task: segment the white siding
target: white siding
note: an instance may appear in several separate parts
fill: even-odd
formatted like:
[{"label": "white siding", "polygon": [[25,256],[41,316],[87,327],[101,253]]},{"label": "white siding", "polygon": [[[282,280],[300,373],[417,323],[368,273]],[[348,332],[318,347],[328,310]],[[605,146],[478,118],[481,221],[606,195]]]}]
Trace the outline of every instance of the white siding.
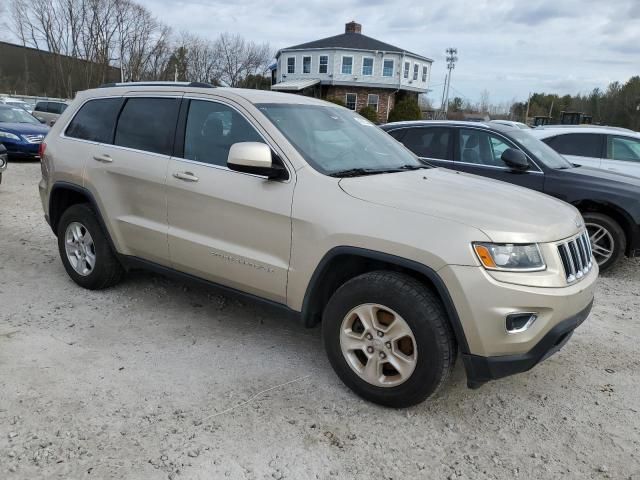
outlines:
[{"label": "white siding", "polygon": [[[347,83],[355,86],[360,85],[379,85],[383,87],[396,86],[427,91],[431,72],[431,63],[413,56],[396,53],[365,51],[357,51],[342,49],[329,50],[321,49],[314,49],[302,51],[282,51],[278,59],[277,82],[315,78],[322,80],[323,85],[335,83],[342,84]],[[374,57],[373,76],[362,76],[363,57]],[[394,63],[394,75],[390,77],[383,77],[383,59],[392,59]],[[353,56],[352,74],[342,74],[342,56]],[[322,54],[328,56],[328,70],[326,74],[319,74],[319,58]],[[311,74],[302,74],[303,56],[312,56]],[[289,57],[296,57],[296,71],[292,74],[287,74],[287,61]],[[409,79],[403,78],[403,69],[404,61],[408,61],[410,65]],[[428,69],[427,82],[422,82],[422,66],[427,65]],[[413,69],[416,62],[419,66],[419,73],[417,82],[413,80]]]}]

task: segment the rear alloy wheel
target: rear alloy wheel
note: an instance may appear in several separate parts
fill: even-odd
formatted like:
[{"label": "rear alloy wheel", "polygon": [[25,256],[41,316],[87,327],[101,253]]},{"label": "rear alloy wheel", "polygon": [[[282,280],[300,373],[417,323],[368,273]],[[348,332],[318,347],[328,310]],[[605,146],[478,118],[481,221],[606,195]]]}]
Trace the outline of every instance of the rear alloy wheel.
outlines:
[{"label": "rear alloy wheel", "polygon": [[66,209],[59,220],[57,233],[59,251],[65,269],[70,277],[79,285],[85,288],[94,290],[106,288],[115,285],[122,279],[124,271],[111,248],[104,232],[93,209],[88,204],[75,204]]},{"label": "rear alloy wheel", "polygon": [[585,213],[583,215],[585,222],[585,226],[588,232],[594,257],[602,273],[617,263],[624,254],[626,247],[626,238],[624,232],[617,222],[610,217],[606,215],[598,213]]},{"label": "rear alloy wheel", "polygon": [[426,286],[416,279],[402,273],[389,271],[377,271],[364,274],[349,280],[332,295],[323,312],[323,335],[326,352],[335,371],[346,385],[365,399],[383,405],[395,407],[405,407],[419,403],[437,391],[449,375],[456,357],[457,348],[451,326],[440,299]]}]

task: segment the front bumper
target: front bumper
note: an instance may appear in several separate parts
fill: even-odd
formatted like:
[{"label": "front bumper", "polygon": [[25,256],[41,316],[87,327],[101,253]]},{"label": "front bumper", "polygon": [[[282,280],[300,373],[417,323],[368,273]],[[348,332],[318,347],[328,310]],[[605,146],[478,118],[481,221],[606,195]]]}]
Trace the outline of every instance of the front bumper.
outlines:
[{"label": "front bumper", "polygon": [[531,350],[523,354],[488,357],[466,354],[462,355],[467,375],[467,383],[470,388],[477,388],[489,381],[524,372],[529,370],[561,349],[568,341],[576,328],[584,322],[590,313],[592,306],[592,301],[586,308],[569,318],[559,323],[548,332]]},{"label": "front bumper", "polygon": [[[464,342],[459,341],[470,387],[478,386],[489,380],[528,370],[561,347],[568,339],[572,331],[587,317],[593,301],[598,269],[596,265],[580,281],[561,287],[534,287],[514,284],[496,280],[493,276],[481,267],[448,265],[438,272],[445,283],[457,312],[464,335]],[[519,333],[508,332],[506,326],[506,316],[520,312],[536,313],[537,319],[530,327]]]}]

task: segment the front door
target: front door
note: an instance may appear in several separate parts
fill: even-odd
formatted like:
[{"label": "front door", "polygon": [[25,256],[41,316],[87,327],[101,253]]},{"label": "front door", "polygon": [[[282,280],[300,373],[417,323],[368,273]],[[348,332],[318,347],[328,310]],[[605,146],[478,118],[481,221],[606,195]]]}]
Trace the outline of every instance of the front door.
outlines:
[{"label": "front door", "polygon": [[501,135],[475,128],[459,128],[457,132],[454,169],[499,180],[540,191],[544,190],[544,174],[531,160],[529,170],[525,171],[520,171],[509,168],[501,158],[502,153],[509,148],[517,148],[514,144]]},{"label": "front door", "polygon": [[232,144],[239,142],[267,142],[236,105],[202,99],[192,99],[183,101],[183,119],[177,133],[178,154],[170,160],[167,182],[167,196],[170,256],[174,268],[214,282],[281,303],[286,302],[286,287],[291,241],[291,208],[295,179],[290,168],[290,178],[285,181],[272,181],[259,176],[232,171],[227,166],[228,153]]}]

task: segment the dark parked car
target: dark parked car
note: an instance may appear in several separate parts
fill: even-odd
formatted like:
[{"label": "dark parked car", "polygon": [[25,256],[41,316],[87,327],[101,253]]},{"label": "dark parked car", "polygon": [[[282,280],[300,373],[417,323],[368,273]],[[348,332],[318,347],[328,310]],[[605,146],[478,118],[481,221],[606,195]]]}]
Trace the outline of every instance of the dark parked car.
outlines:
[{"label": "dark parked car", "polygon": [[2,176],[7,167],[8,157],[6,149],[3,145],[4,144],[0,143],[0,184],[2,181]]},{"label": "dark parked car", "polygon": [[39,148],[44,138],[49,130],[49,127],[43,125],[33,116],[21,108],[0,105],[0,142],[6,147],[9,157],[16,159],[39,159]]},{"label": "dark parked car", "polygon": [[392,123],[381,127],[426,162],[433,165],[493,178],[540,191],[570,203],[580,210],[590,235],[594,256],[602,271],[611,267],[624,255],[630,256],[640,255],[640,178],[572,164],[544,143],[525,131],[494,123],[419,121]]}]

